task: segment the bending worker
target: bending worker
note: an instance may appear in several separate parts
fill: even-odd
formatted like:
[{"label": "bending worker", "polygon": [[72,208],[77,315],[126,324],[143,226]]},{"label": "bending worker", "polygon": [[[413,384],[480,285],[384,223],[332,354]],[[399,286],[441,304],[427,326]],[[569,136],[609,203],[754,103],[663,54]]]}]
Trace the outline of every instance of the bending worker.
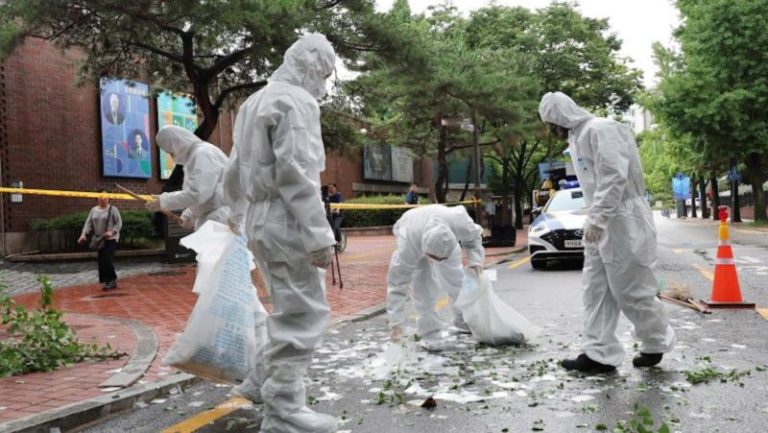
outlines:
[{"label": "bending worker", "polygon": [[325,166],[324,148],[321,136],[319,100],[325,95],[326,81],[334,70],[335,50],[322,34],[310,33],[303,36],[286,51],[283,62],[270,78],[266,86],[251,96],[240,106],[233,132],[234,148],[223,178],[224,198],[230,206],[229,223],[234,232],[245,227],[250,248],[267,278],[271,291],[273,310],[267,319],[268,341],[265,351],[266,377],[261,387],[248,397],[253,401],[263,400],[265,407],[261,433],[323,433],[337,431],[336,417],[315,412],[307,406],[305,381],[315,348],[319,345],[330,319],[330,311],[325,292],[325,270],[331,263],[331,248],[336,242],[328,222],[320,195],[320,175]]},{"label": "bending worker", "polygon": [[613,372],[623,359],[623,347],[615,334],[620,311],[633,323],[637,338],[641,341],[640,354],[633,359],[634,367],[648,367],[658,364],[665,353],[673,348],[675,336],[660,302],[656,299],[657,281],[652,267],[656,260],[656,231],[650,207],[644,198],[645,188],[639,154],[631,132],[626,126],[609,119],[597,118],[579,106],[568,95],[558,92],[544,94],[538,110],[543,121],[548,123],[553,134],[568,141],[569,149],[588,208],[588,214],[584,228],[585,261],[583,271],[585,323],[581,353],[576,359],[563,360],[561,364],[565,369],[596,373]]},{"label": "bending worker", "polygon": [[145,209],[156,212],[162,209],[173,210],[185,209],[181,216],[182,221],[181,225],[188,229],[197,229],[210,219],[226,224],[227,220],[227,209],[224,205],[220,190],[218,188],[221,176],[228,159],[221,149],[209,143],[202,140],[189,130],[173,125],[161,127],[155,138],[159,147],[171,155],[175,162],[183,165],[184,176],[183,187],[178,191],[162,193],[154,199],[145,203]]},{"label": "bending worker", "polygon": [[428,350],[440,350],[442,346],[441,323],[435,310],[435,305],[441,292],[447,293],[453,306],[454,326],[468,332],[461,313],[455,304],[463,284],[462,257],[462,247],[468,256],[468,267],[480,274],[485,255],[482,243],[482,228],[474,223],[463,206],[449,207],[441,205],[429,205],[409,210],[398,220],[393,229],[396,239],[396,249],[392,256],[387,276],[388,289],[387,296],[387,309],[392,339],[396,341],[400,339],[406,319],[405,307],[410,288],[416,310],[419,315],[417,323],[418,333],[422,338],[422,346]]}]

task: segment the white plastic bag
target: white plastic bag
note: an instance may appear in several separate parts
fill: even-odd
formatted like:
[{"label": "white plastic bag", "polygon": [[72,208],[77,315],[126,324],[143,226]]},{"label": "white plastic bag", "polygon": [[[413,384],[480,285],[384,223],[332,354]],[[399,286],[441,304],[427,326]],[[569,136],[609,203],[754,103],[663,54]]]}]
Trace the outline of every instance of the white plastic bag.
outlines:
[{"label": "white plastic bag", "polygon": [[481,342],[494,345],[507,344],[520,344],[537,336],[540,330],[527,319],[506,303],[495,293],[486,274],[482,272],[480,278],[476,277],[473,271],[465,270],[462,290],[457,300],[456,304],[463,314],[464,319],[476,339]]},{"label": "white plastic bag", "polygon": [[241,382],[262,358],[264,346],[267,340],[265,321],[267,314],[257,295],[257,291],[253,286],[250,271],[255,267],[251,253],[247,250],[245,238],[233,234],[226,225],[209,220],[196,232],[182,239],[181,244],[196,251],[199,265],[195,282],[194,291],[200,294],[183,332],[177,338],[162,363],[210,380],[234,384]]}]

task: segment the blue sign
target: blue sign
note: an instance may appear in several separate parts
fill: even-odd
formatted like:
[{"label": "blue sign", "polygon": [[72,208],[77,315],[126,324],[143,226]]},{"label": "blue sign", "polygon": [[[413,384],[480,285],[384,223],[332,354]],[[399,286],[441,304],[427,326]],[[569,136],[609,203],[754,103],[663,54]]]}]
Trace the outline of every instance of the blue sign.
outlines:
[{"label": "blue sign", "polygon": [[742,178],[741,174],[738,171],[736,167],[732,167],[730,171],[727,176],[728,180],[731,182],[741,182]]},{"label": "blue sign", "polygon": [[674,200],[685,200],[690,198],[690,178],[686,176],[682,173],[677,173],[672,180],[672,192]]}]

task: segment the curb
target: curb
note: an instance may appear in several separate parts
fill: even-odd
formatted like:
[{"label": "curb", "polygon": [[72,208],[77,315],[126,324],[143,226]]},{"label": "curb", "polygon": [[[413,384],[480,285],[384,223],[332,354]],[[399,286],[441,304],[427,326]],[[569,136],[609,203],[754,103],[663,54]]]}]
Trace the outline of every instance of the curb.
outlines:
[{"label": "curb", "polygon": [[495,261],[491,262],[483,267],[488,268],[495,266],[505,263],[511,260],[511,256],[521,253],[527,249],[527,245],[523,245],[507,252],[503,253],[503,257]]},{"label": "curb", "polygon": [[159,396],[170,394],[172,390],[191,385],[201,380],[195,376],[179,373],[177,377],[158,382],[138,386],[111,394],[70,405],[0,425],[0,433],[49,433],[53,427],[65,432],[102,419],[106,417],[132,408],[136,403],[151,400]]},{"label": "curb", "polygon": [[[73,253],[30,254],[21,254],[8,256],[4,259],[14,263],[31,263],[55,261],[73,261],[97,259],[97,252],[75,252]],[[145,249],[143,250],[117,250],[114,256],[123,258],[146,257],[150,257],[161,256],[165,254],[165,249]]]}]

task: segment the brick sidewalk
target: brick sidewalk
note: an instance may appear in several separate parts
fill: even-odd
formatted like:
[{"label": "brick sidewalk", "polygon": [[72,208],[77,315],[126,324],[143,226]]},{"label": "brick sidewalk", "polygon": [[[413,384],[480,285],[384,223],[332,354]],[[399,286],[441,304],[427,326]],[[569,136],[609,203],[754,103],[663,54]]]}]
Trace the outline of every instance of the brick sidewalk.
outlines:
[{"label": "brick sidewalk", "polygon": [[[196,296],[191,291],[196,269],[191,265],[166,271],[121,278],[117,291],[103,292],[99,284],[89,284],[67,287],[56,290],[55,307],[66,312],[64,319],[77,330],[82,342],[110,343],[116,350],[131,353],[135,352],[136,338],[131,328],[108,318],[112,317],[136,320],[152,328],[157,336],[159,343],[158,354],[146,374],[138,383],[155,382],[176,373],[175,369],[161,365],[161,361],[176,336],[183,328],[196,300]],[[87,362],[48,373],[39,373],[0,379],[0,423],[21,418],[106,394],[99,385],[127,362],[127,358],[105,362]],[[394,238],[390,236],[361,236],[349,238],[347,250],[339,256],[344,287],[333,286],[331,271],[327,272],[327,295],[334,320],[383,304],[386,296],[386,275],[389,259],[394,249]],[[496,262],[513,248],[488,248],[486,263]],[[39,293],[15,296],[16,302],[34,308],[39,301]],[[518,233],[518,248],[525,243],[525,230]],[[269,298],[265,297],[263,301],[270,310]]]}]

